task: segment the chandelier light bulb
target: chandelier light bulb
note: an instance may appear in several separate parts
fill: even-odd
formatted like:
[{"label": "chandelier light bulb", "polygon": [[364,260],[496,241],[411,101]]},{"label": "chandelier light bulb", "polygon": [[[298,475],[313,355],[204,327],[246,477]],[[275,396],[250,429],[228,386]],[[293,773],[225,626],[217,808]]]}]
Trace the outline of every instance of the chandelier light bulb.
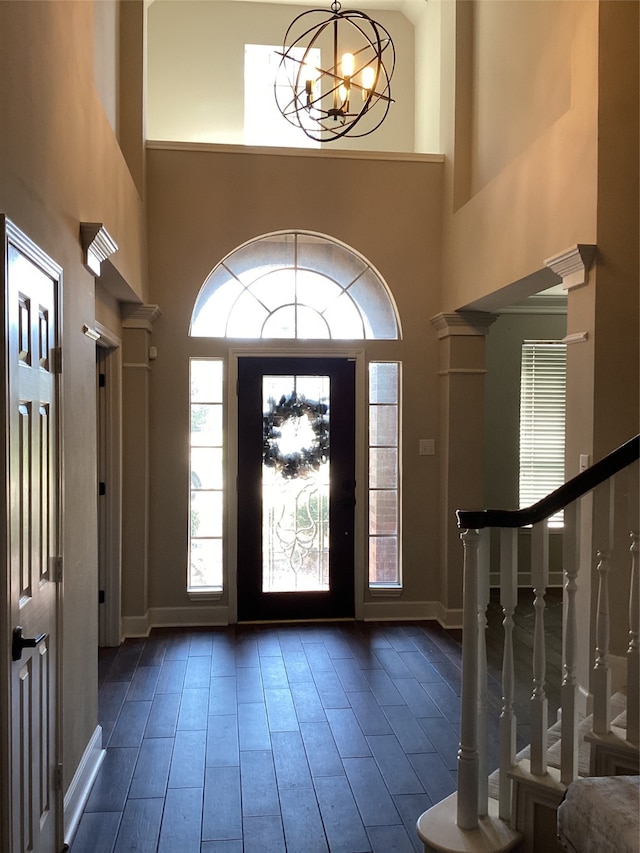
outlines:
[{"label": "chandelier light bulb", "polygon": [[316,68],[312,64],[305,63],[303,67],[303,78],[307,84],[309,83],[313,84],[318,76]]},{"label": "chandelier light bulb", "polygon": [[355,62],[353,54],[349,53],[345,53],[342,57],[341,63],[342,75],[345,80],[352,77],[354,72]]},{"label": "chandelier light bulb", "polygon": [[310,106],[313,93],[313,88],[317,75],[316,69],[312,65],[305,63],[302,69],[302,76],[305,83],[305,90],[307,98],[307,106]]},{"label": "chandelier light bulb", "polygon": [[363,98],[367,97],[369,91],[373,89],[374,87],[376,75],[375,69],[371,66],[366,66],[362,71],[361,77],[363,93]]}]

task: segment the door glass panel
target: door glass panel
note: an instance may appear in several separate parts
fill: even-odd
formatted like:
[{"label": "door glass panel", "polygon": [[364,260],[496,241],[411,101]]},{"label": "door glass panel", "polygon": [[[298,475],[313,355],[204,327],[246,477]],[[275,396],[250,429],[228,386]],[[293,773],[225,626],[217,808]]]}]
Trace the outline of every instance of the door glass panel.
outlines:
[{"label": "door glass panel", "polygon": [[308,591],[322,592],[329,591],[329,491],[330,486],[329,425],[330,377],[321,375],[288,376],[284,375],[264,375],[262,379],[263,421],[262,494],[262,592],[269,593]]}]

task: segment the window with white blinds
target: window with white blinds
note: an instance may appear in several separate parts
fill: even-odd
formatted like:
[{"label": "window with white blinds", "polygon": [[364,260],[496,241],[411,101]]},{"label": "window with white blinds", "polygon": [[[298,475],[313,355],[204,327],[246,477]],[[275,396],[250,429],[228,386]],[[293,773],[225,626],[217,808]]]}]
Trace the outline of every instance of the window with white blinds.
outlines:
[{"label": "window with white blinds", "polygon": [[[520,411],[519,508],[530,506],[564,483],[565,412],[566,396],[566,344],[556,341],[524,341],[522,345]],[[563,513],[559,512],[548,520],[550,528],[563,526]]]}]

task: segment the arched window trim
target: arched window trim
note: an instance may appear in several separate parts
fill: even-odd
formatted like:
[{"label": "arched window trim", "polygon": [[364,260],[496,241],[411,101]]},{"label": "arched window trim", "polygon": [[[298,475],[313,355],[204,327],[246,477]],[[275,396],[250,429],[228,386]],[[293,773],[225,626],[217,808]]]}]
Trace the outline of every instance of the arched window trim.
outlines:
[{"label": "arched window trim", "polygon": [[[400,340],[402,336],[401,324],[394,298],[384,279],[374,265],[354,248],[334,238],[318,232],[295,229],[266,233],[243,243],[228,254],[214,267],[204,281],[195,301],[190,323],[189,335],[195,337],[229,338],[229,324],[238,301],[244,294],[249,293],[268,314],[260,323],[260,336],[246,335],[245,340],[267,340],[262,337],[264,327],[275,312],[286,305],[303,306],[316,313],[329,330],[328,338],[299,337],[297,327],[293,337],[276,337],[269,340],[328,340],[332,341],[357,340]],[[294,238],[293,264],[286,266],[282,265],[280,269],[302,270],[320,275],[340,288],[341,292],[334,296],[321,311],[303,302],[283,302],[270,310],[250,289],[262,276],[274,273],[272,268],[248,282],[242,280],[231,268],[228,261],[235,255],[243,251],[249,246],[267,240],[272,242],[280,236]],[[325,272],[298,262],[298,239],[308,237],[327,243],[345,253],[345,272],[347,271],[346,252],[356,258],[363,266],[354,276],[351,272],[342,280],[335,274]],[[229,300],[224,321],[224,333],[211,335],[193,332],[199,316],[213,294],[223,289],[227,282],[220,284],[210,293],[206,293],[212,277],[221,269],[228,275],[227,281],[235,280],[242,289],[235,297]],[[366,273],[372,274],[374,288],[379,288],[385,299],[392,317],[394,334],[379,336],[366,334],[372,325],[368,318],[366,308],[349,292]],[[357,314],[362,331],[359,337],[348,338],[331,335],[331,324],[325,315],[330,305],[343,296],[348,299]]]}]

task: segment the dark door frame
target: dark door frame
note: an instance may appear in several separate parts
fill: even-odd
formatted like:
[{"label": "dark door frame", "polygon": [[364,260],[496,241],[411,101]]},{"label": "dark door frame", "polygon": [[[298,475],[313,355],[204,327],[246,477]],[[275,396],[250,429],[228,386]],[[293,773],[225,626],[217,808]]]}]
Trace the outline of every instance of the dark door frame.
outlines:
[{"label": "dark door frame", "polygon": [[[242,376],[244,402],[248,402],[247,393],[255,399],[255,416],[251,420],[245,412],[238,411],[238,500],[237,573],[238,617],[243,620],[314,618],[355,618],[356,537],[356,525],[353,487],[356,473],[357,420],[356,415],[357,381],[356,358],[351,354],[324,353],[311,356],[297,352],[275,355],[258,352],[238,354],[238,390]],[[334,409],[332,452],[337,463],[347,466],[343,476],[331,480],[331,525],[333,537],[331,541],[331,593],[271,593],[266,597],[259,588],[259,578],[248,570],[249,563],[256,569],[261,563],[261,537],[259,532],[249,544],[243,530],[248,517],[253,530],[261,524],[261,499],[251,485],[251,479],[260,476],[262,454],[262,429],[261,376],[270,373],[331,373],[334,394],[343,396],[341,410]],[[256,448],[250,457],[240,448],[245,443]],[[346,566],[346,574],[340,571],[340,566]],[[241,596],[240,584],[246,585]]]}]

